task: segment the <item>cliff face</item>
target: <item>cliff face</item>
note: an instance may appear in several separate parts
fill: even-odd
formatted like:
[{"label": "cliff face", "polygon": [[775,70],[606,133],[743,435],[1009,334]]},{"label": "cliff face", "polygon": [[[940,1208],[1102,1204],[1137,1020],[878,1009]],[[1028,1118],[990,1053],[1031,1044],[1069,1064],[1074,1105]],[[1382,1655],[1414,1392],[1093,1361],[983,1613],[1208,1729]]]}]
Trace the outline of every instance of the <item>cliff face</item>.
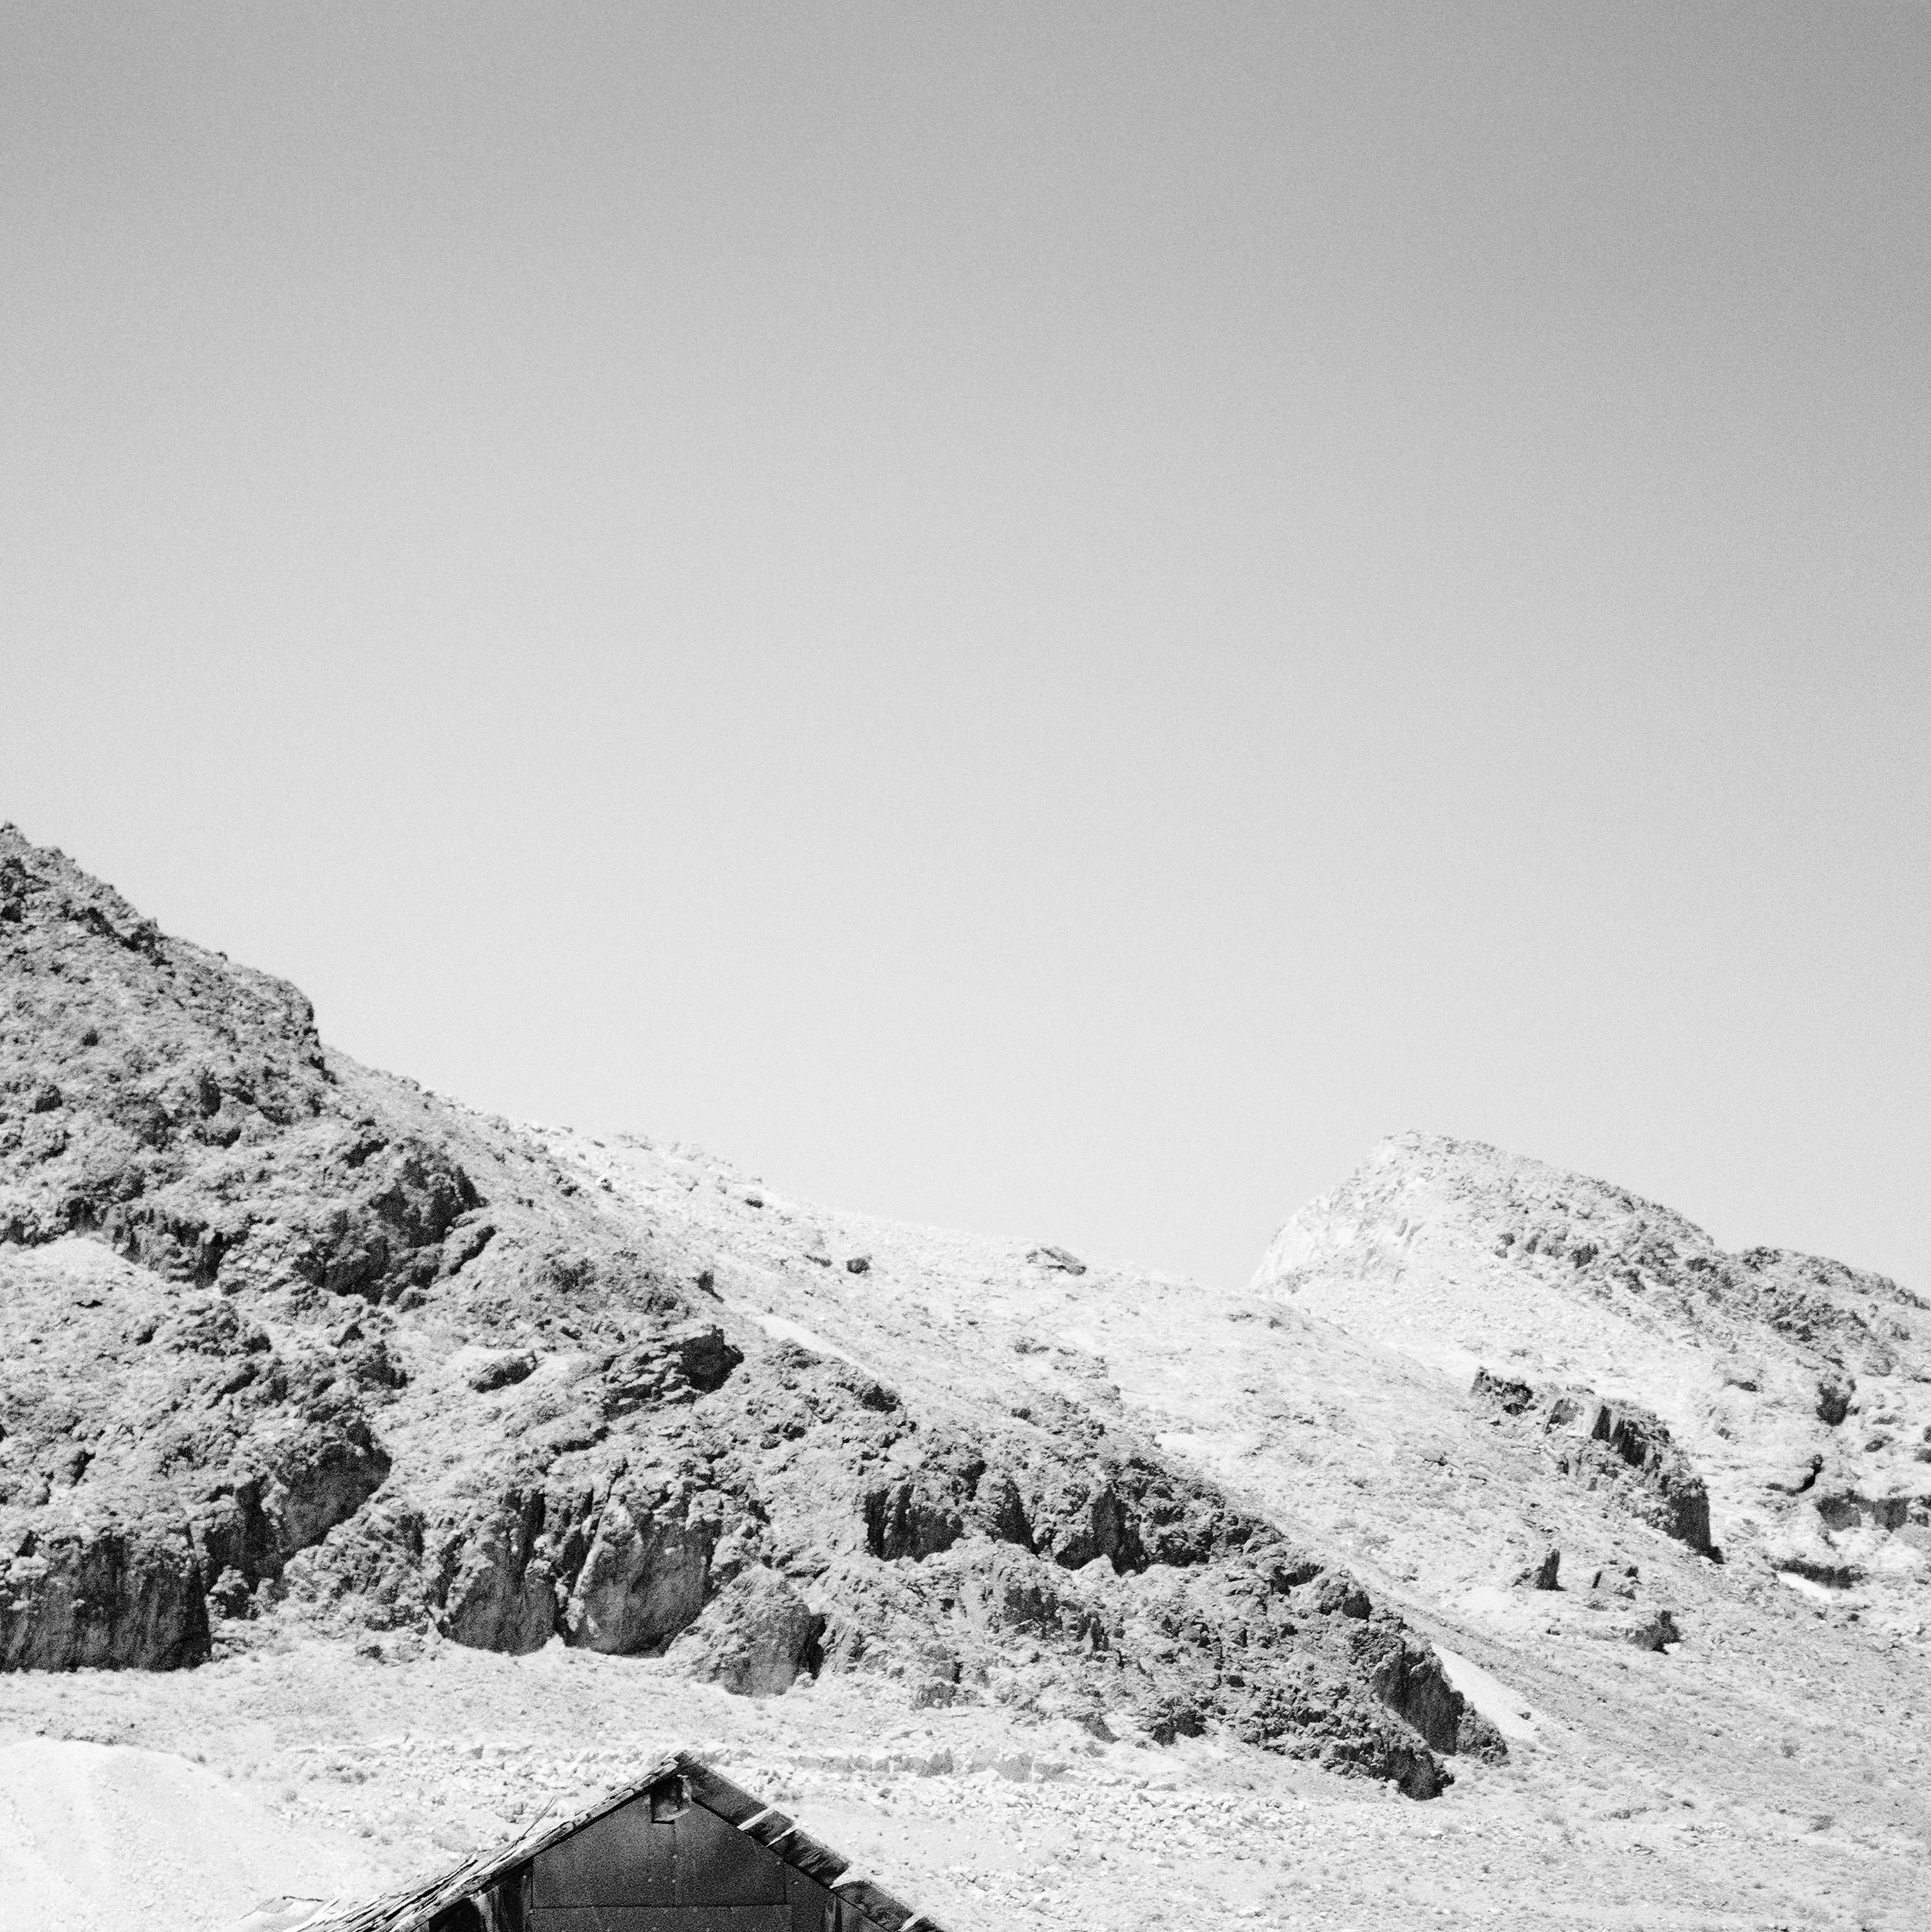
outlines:
[{"label": "cliff face", "polygon": [[[637,1143],[619,1150],[483,1116],[329,1052],[294,988],[159,932],[110,890],[7,828],[0,838],[0,1654],[7,1668],[190,1665],[268,1620],[340,1634],[405,1627],[512,1654],[548,1643],[655,1657],[736,1688],[768,1693],[802,1672],[878,1672],[926,1705],[981,1699],[1164,1739],[1209,1728],[1433,1794],[1459,1744],[1500,1750],[1416,1633],[1279,1521],[1162,1450],[1103,1384],[1039,1388],[982,1372],[971,1336],[906,1318],[908,1269],[876,1264],[715,1163]],[[850,1334],[836,1343],[797,1318],[835,1274]],[[1012,1258],[1015,1282],[1051,1265]]]}]

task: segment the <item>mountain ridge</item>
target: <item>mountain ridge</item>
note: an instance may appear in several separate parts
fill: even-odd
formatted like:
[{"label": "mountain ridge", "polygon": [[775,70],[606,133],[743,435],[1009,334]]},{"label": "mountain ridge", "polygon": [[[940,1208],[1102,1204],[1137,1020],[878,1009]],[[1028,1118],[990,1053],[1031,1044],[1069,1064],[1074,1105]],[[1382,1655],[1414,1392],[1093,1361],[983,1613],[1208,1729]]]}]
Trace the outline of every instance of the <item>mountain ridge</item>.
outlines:
[{"label": "mountain ridge", "polygon": [[[978,1877],[1012,1852],[976,1834],[987,1802],[1046,1829],[1071,1808],[1104,1824],[997,1895],[1002,1924],[1185,1923],[1263,1909],[1282,1924],[1598,1923],[1622,1928],[1921,1924],[1931,1771],[1920,1713],[1931,1707],[1931,1386],[1921,1303],[1899,1285],[1812,1257],[1719,1250],[1695,1224],[1618,1188],[1450,1136],[1399,1136],[1294,1220],[1250,1285],[1224,1289],[1021,1240],[907,1226],[799,1200],[687,1144],[503,1120],[334,1052],[295,989],[163,935],[76,867],[0,836],[0,1732],[174,1742],[287,1786],[325,1832],[344,1789],[304,1753],[374,1768],[361,1816],[393,1879],[453,1806],[487,1839],[523,1801],[451,1726],[509,1728],[549,1790],[580,1738],[615,1764],[646,1727],[700,1721],[778,1782],[805,1775],[850,1819],[957,1816],[926,1851],[898,1842],[893,1883],[968,1924],[986,1908]],[[1114,1832],[1118,1792],[1262,1793],[1273,1824],[1192,1844],[1177,1904],[1167,1835]],[[1414,1828],[1361,1804],[1384,1790],[1444,1798]],[[283,1742],[238,1746],[223,1713],[238,1699]],[[410,1740],[381,1735],[390,1701],[409,1712]]]},{"label": "mountain ridge", "polygon": [[[206,1654],[225,1626],[279,1611],[343,1630],[415,1624],[479,1647],[528,1652],[550,1640],[658,1656],[767,1691],[821,1669],[881,1671],[931,1702],[985,1695],[1048,1705],[1101,1730],[1112,1714],[1167,1738],[1213,1724],[1433,1794],[1448,1775],[1441,1754],[1504,1747],[1448,1684],[1425,1642],[1330,1566],[1165,1459],[1123,1418],[1076,1406],[962,1402],[934,1386],[919,1408],[844,1360],[747,1324],[717,1288],[731,1258],[667,1232],[648,1208],[571,1173],[541,1134],[461,1107],[325,1048],[298,992],[162,934],[109,890],[10,832],[0,835],[0,905],[12,1004],[0,1056],[9,1317],[37,1325],[10,1380],[0,1490],[12,1558],[0,1604],[0,1657],[12,1665],[179,1664]],[[58,1390],[31,1358],[64,1368]]]},{"label": "mountain ridge", "polygon": [[1762,1246],[1729,1254],[1686,1217],[1623,1190],[1474,1142],[1411,1133],[1384,1142],[1348,1181],[1299,1211],[1275,1237],[1254,1286],[1443,1369],[1464,1373],[1488,1364],[1542,1384],[1578,1380],[1653,1409],[1705,1474],[1733,1548],[1801,1575],[1922,1584],[1931,1547],[1922,1505],[1931,1436],[1931,1302],[1887,1277],[1823,1258]]}]

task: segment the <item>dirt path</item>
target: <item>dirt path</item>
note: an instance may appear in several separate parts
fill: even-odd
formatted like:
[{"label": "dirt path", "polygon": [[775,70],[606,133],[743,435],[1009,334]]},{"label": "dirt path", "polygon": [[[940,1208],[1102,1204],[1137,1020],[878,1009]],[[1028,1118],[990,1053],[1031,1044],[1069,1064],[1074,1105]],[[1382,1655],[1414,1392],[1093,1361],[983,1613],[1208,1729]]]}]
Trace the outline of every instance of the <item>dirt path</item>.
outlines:
[{"label": "dirt path", "polygon": [[290,1892],[319,1895],[366,1887],[373,1868],[355,1840],[287,1823],[260,1800],[211,1771],[173,1754],[88,1742],[38,1738],[0,1745],[0,1921],[9,1932],[197,1932],[230,1922],[262,1896]]}]

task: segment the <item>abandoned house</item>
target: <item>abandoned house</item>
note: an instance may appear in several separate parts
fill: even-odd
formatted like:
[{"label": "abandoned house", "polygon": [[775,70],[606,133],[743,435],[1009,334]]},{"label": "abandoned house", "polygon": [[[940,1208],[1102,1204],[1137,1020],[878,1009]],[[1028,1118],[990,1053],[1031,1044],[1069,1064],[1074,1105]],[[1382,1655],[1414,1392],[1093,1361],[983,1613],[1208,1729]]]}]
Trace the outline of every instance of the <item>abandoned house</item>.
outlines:
[{"label": "abandoned house", "polygon": [[241,1932],[943,1932],[932,1919],[904,1904],[832,1850],[688,1754],[658,1760],[643,1774],[565,1817],[543,1816],[498,1850],[473,1854],[439,1878],[360,1904],[274,1900],[241,1921]]}]

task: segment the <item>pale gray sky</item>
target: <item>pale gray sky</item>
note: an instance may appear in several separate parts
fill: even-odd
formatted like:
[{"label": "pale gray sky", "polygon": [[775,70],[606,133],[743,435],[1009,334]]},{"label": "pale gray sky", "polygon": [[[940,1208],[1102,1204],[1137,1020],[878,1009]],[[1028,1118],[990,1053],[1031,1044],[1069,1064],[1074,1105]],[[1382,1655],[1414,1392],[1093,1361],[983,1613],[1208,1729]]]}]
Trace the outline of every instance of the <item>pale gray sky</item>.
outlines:
[{"label": "pale gray sky", "polygon": [[1727,1241],[1813,1246],[1931,1288],[1931,10],[1920,4],[415,7],[21,4],[0,14],[0,813],[115,882],[167,926],[297,980],[335,1044],[493,1108],[702,1142],[787,1190],[889,1214],[1044,1238],[1221,1280],[1245,1278],[1276,1222],[1393,1130],[1440,1128],[1583,1167],[1669,1201]]}]

